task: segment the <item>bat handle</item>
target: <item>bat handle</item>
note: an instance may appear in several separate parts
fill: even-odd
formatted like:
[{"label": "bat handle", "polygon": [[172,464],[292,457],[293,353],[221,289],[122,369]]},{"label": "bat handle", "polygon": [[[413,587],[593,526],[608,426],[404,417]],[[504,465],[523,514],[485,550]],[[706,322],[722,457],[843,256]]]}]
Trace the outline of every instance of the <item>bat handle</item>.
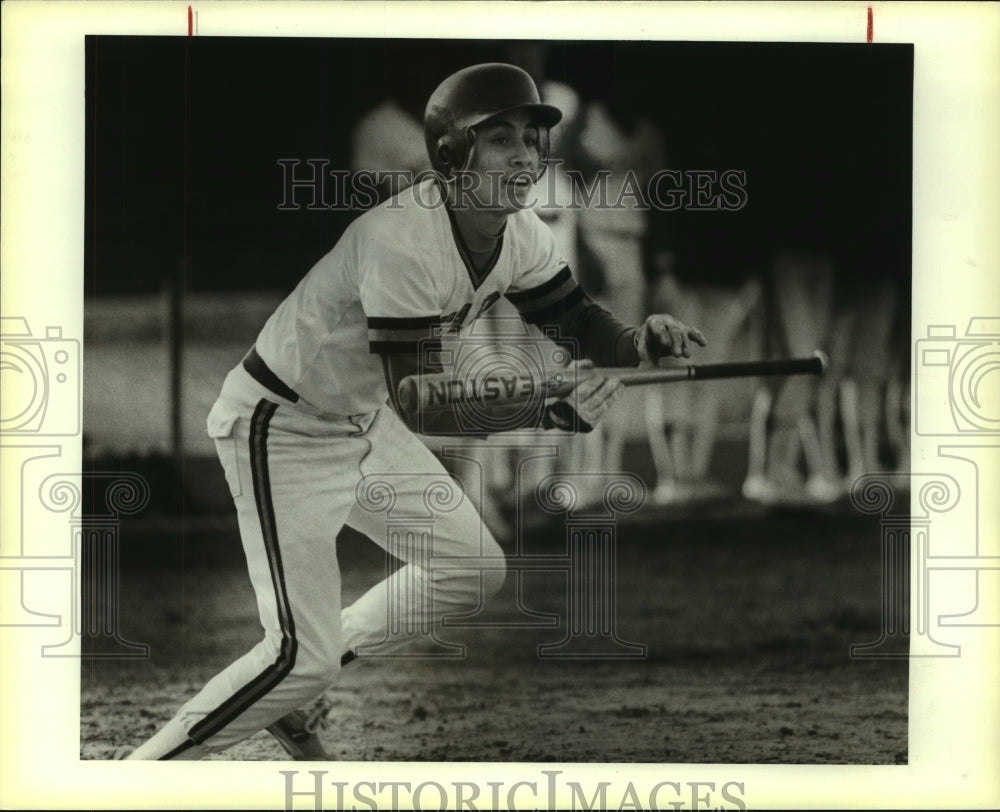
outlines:
[{"label": "bat handle", "polygon": [[691,366],[690,380],[701,380],[753,376],[810,374],[822,377],[828,368],[828,358],[821,350],[815,350],[811,357],[788,359],[712,364],[701,366]]}]

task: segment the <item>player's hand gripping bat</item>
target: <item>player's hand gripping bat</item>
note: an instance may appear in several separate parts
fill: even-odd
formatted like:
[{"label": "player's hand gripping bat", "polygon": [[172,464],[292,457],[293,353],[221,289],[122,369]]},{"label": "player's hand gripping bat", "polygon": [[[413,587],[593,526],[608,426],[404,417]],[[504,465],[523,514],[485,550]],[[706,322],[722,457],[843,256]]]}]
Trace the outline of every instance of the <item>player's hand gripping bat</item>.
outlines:
[{"label": "player's hand gripping bat", "polygon": [[[407,376],[400,381],[398,395],[400,406],[408,416],[450,409],[457,404],[472,403],[482,406],[511,404],[530,399],[562,398],[570,394],[579,382],[578,378],[565,376],[557,372],[547,379],[525,374],[487,374],[477,378],[457,378],[450,372]],[[817,350],[810,357],[698,365],[690,364],[647,369],[625,368],[594,368],[580,370],[586,376],[616,377],[625,386],[632,386],[714,379],[807,374],[823,376],[828,364],[825,354]]]}]

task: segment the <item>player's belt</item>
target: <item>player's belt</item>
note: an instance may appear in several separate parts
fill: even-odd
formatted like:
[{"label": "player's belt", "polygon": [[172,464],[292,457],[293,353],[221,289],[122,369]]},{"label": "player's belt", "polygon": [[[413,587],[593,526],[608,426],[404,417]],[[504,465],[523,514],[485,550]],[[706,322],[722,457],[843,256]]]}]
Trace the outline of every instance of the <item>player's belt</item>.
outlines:
[{"label": "player's belt", "polygon": [[297,393],[283,382],[267,365],[259,355],[253,346],[243,360],[242,364],[247,373],[263,386],[283,398],[294,403],[300,399]]}]

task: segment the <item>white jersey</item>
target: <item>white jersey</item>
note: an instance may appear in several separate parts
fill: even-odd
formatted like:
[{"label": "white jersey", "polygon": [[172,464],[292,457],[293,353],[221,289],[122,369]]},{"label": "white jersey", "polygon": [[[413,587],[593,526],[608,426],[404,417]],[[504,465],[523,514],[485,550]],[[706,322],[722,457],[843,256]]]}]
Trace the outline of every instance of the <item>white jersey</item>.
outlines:
[{"label": "white jersey", "polygon": [[388,396],[380,354],[419,352],[420,342],[443,329],[451,333],[467,327],[507,293],[526,317],[581,295],[547,226],[529,209],[510,214],[490,267],[477,277],[435,179],[429,178],[359,217],[348,228],[332,250],[315,265],[266,322],[256,342],[256,350],[272,371],[307,403],[326,413],[349,415],[372,411],[385,405]]}]

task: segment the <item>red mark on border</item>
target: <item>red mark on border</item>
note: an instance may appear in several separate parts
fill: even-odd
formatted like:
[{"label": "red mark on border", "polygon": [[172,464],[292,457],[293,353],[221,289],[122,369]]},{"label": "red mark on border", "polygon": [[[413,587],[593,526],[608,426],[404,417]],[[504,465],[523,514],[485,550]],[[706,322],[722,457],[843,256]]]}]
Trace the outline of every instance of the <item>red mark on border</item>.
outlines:
[{"label": "red mark on border", "polygon": [[[188,5],[187,9],[188,31],[188,37],[193,36],[193,13],[192,6]],[[871,29],[871,9],[869,9],[869,41],[871,41],[870,33]]]},{"label": "red mark on border", "polygon": [[873,43],[873,11],[872,7],[868,7],[867,12],[867,43]]}]

